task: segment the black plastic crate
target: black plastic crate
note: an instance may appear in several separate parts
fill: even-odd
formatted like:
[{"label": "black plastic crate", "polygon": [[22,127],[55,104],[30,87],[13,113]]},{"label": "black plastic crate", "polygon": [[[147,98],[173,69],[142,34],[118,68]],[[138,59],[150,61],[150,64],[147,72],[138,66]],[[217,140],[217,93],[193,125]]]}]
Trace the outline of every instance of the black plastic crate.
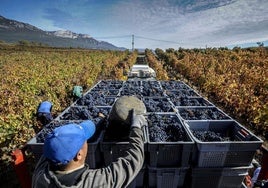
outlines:
[{"label": "black plastic crate", "polygon": [[[40,158],[43,153],[44,140],[46,135],[51,132],[57,127],[62,126],[68,123],[79,123],[82,121],[76,121],[72,120],[74,121],[54,121],[49,124],[45,127],[34,137],[28,142],[27,141],[27,146],[34,155],[37,160]],[[96,168],[102,166],[103,161],[101,157],[101,153],[99,144],[101,140],[103,137],[103,131],[99,130],[97,130],[93,136],[88,140],[88,150],[86,162],[87,162],[90,168]]]},{"label": "black plastic crate", "polygon": [[164,90],[180,90],[187,89],[191,89],[188,85],[181,81],[160,81],[161,85]]},{"label": "black plastic crate", "polygon": [[90,119],[91,120],[97,125],[99,125],[100,122],[101,124],[102,118],[100,118],[99,113],[103,114],[104,116],[108,117],[109,114],[111,110],[111,106],[90,106],[92,107],[86,106],[70,106],[61,113],[56,119],[57,120],[86,120]]},{"label": "black plastic crate", "polygon": [[227,121],[185,121],[186,128],[189,130],[191,136],[196,143],[196,148],[193,157],[193,165],[200,167],[224,167],[245,166],[250,165],[253,159],[255,153],[258,148],[260,148],[263,141],[248,130],[237,122],[232,120]]},{"label": "black plastic crate", "polygon": [[198,93],[191,89],[182,89],[180,90],[166,90],[165,93],[169,98],[173,98],[175,99],[183,97],[183,98],[192,97],[200,97],[200,95]]},{"label": "black plastic crate", "polygon": [[156,88],[160,88],[161,86],[159,82],[160,81],[153,80],[155,81],[149,80],[143,80],[142,82],[142,86],[145,87]]},{"label": "black plastic crate", "polygon": [[96,93],[100,95],[104,95],[106,97],[116,97],[118,96],[120,91],[119,89],[114,89],[105,88],[101,89],[92,89],[91,92],[92,94],[93,92]]},{"label": "black plastic crate", "polygon": [[91,91],[84,94],[83,97],[79,98],[73,105],[84,106],[112,106],[114,103],[116,99],[116,97],[105,96],[104,94],[95,91]]},{"label": "black plastic crate", "polygon": [[123,81],[109,80],[101,80],[103,81],[99,81],[96,85],[92,87],[92,90],[99,90],[114,89],[120,89],[122,87],[123,83]]},{"label": "black plastic crate", "polygon": [[127,88],[128,87],[140,87],[142,85],[142,81],[140,80],[128,80],[123,83],[123,87]]},{"label": "black plastic crate", "polygon": [[146,127],[147,140],[148,144],[148,157],[147,155],[148,164],[152,167],[189,167],[190,163],[191,154],[194,146],[194,142],[188,133],[180,120],[175,113],[170,114],[158,113],[156,114],[151,114],[147,116],[148,120],[148,127]]},{"label": "black plastic crate", "polygon": [[147,170],[145,166],[139,171],[139,172],[132,182],[126,187],[129,188],[144,188],[147,180],[146,181]]},{"label": "black plastic crate", "polygon": [[160,168],[148,167],[148,187],[151,188],[156,188],[154,187],[161,188],[173,188],[184,187],[185,179],[187,173],[189,169],[190,168],[181,167],[183,168]]},{"label": "black plastic crate", "polygon": [[191,183],[193,188],[198,187],[212,187],[237,188],[241,188],[243,185],[243,181],[245,177],[248,173],[248,170],[253,167],[251,166],[241,166],[237,167],[232,167],[226,168],[228,167],[222,168],[193,168],[192,171],[192,178]]},{"label": "black plastic crate", "polygon": [[[104,135],[102,140],[100,141],[101,151],[103,154],[104,160],[104,164],[107,165],[108,165],[115,161],[120,157],[128,150],[130,145],[129,144],[128,138],[129,132],[127,133],[123,133],[121,132],[126,132],[126,130],[119,131],[117,130],[113,132],[118,132],[114,134],[112,133],[107,133],[107,128],[104,132]],[[145,128],[143,128],[144,140],[144,150],[146,153],[147,149],[147,140],[145,132]],[[120,132],[122,133],[117,133]]]},{"label": "black plastic crate", "polygon": [[192,98],[186,97],[182,97],[178,98],[170,98],[170,99],[174,106],[179,107],[198,107],[196,106],[210,107],[215,106],[212,103],[201,97],[190,97]]},{"label": "black plastic crate", "polygon": [[178,107],[175,109],[177,109],[180,116],[183,120],[230,120],[231,118],[221,110],[219,108],[215,107]]}]

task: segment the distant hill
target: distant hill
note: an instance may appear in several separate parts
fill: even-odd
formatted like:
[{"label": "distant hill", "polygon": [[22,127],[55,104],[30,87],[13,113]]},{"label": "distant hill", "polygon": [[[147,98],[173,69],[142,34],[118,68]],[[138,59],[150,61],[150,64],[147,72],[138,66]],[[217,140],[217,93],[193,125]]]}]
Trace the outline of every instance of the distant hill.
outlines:
[{"label": "distant hill", "polygon": [[107,42],[97,40],[88,35],[84,34],[80,34],[74,33],[70,31],[44,31],[36,27],[29,24],[8,19],[0,15],[0,40],[10,43],[15,43],[19,41],[27,41],[44,44],[55,47],[66,47],[96,49],[119,50],[125,50],[125,48],[120,48],[113,45]]}]

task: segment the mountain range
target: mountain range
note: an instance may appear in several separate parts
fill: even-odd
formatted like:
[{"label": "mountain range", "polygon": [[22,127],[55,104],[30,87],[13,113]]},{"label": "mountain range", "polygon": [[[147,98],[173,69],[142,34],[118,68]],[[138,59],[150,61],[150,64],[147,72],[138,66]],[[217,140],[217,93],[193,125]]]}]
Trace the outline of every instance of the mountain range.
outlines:
[{"label": "mountain range", "polygon": [[99,41],[95,39],[89,35],[85,34],[78,34],[71,31],[44,31],[32,25],[14,20],[8,19],[0,15],[0,41],[11,43],[15,43],[19,41],[26,41],[44,44],[49,46],[56,47],[63,47],[82,48],[93,49],[116,50],[125,50],[125,48],[116,47],[116,46],[110,43],[103,41]]}]

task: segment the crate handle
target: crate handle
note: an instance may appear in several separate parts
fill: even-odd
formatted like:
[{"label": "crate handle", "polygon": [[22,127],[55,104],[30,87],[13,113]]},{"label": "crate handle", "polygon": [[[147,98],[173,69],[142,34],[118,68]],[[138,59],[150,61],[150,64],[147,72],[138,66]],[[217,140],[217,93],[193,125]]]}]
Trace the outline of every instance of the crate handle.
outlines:
[{"label": "crate handle", "polygon": [[251,136],[252,137],[246,130],[242,129],[240,129],[241,130],[237,130],[239,131],[237,132],[239,137],[244,140],[248,140],[246,141],[250,140]]}]

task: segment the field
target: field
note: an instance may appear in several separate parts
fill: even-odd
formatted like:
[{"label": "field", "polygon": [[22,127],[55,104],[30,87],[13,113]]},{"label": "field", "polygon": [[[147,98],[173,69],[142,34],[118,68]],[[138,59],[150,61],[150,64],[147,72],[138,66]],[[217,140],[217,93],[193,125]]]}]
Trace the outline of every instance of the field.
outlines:
[{"label": "field", "polygon": [[[121,52],[113,51],[104,51],[77,49],[65,49],[31,46],[25,46],[0,44],[0,69],[1,73],[0,106],[0,121],[1,171],[8,166],[10,166],[11,158],[11,151],[16,148],[22,148],[28,140],[41,130],[41,125],[37,123],[35,115],[38,104],[42,101],[47,100],[53,102],[53,116],[55,117],[59,114],[72,103],[71,93],[73,86],[78,85],[82,86],[85,91],[95,84],[100,80],[110,79],[121,80],[127,80],[123,73],[128,70],[135,62],[137,56],[137,52],[131,53],[128,51]],[[170,49],[164,51],[160,49],[156,49],[155,54],[150,50],[146,50],[146,55],[149,65],[156,71],[158,80],[179,80],[177,79],[187,80],[188,84],[195,88],[215,104],[220,106],[235,118],[241,120],[244,125],[248,127],[259,135],[267,138],[268,134],[268,57],[267,48],[260,47],[258,48],[245,49],[235,48],[231,50],[225,48],[213,49],[191,49],[193,50],[181,49],[176,50]]]},{"label": "field", "polygon": [[268,49],[263,47],[244,49],[236,48],[230,50],[226,48],[198,49],[187,50],[183,49],[173,50],[175,49],[169,49],[164,52],[162,49],[156,49],[157,61],[152,54],[149,55],[152,62],[161,62],[168,75],[168,79],[186,79],[189,84],[205,96],[211,101],[220,107],[234,118],[239,120],[257,134],[268,139],[268,55]]}]

